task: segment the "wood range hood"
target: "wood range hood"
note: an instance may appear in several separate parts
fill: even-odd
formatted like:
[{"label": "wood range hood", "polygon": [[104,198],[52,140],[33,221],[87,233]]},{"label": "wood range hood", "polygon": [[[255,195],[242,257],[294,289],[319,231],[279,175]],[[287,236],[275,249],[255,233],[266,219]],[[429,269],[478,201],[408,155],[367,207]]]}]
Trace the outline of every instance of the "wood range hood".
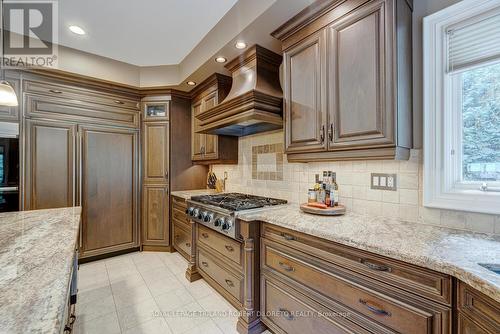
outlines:
[{"label": "wood range hood", "polygon": [[258,45],[254,45],[237,58],[228,63],[225,67],[232,73],[232,87],[226,98],[216,106],[196,116],[200,122],[198,132],[212,134],[235,136],[243,136],[282,128],[283,124],[282,111],[282,105],[283,95],[279,80],[279,67],[283,57]]}]

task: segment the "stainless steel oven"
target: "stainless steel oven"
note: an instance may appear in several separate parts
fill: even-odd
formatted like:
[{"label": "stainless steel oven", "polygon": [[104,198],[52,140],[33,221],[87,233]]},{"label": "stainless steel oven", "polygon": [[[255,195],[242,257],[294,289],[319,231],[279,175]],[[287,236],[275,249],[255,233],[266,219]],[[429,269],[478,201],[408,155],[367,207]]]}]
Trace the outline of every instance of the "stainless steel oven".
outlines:
[{"label": "stainless steel oven", "polygon": [[19,211],[19,127],[17,123],[0,122],[0,212]]}]

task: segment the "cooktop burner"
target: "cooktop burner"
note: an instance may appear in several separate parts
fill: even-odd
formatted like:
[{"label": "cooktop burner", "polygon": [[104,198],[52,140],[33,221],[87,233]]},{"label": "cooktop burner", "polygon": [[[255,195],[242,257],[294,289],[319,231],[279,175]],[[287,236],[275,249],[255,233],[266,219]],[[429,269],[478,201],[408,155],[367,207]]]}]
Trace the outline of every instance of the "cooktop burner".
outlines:
[{"label": "cooktop burner", "polygon": [[208,195],[194,196],[190,199],[197,202],[215,206],[225,209],[233,211],[238,211],[259,208],[276,205],[285,204],[288,202],[285,200],[263,197],[245,194],[237,193],[225,193],[223,194]]}]

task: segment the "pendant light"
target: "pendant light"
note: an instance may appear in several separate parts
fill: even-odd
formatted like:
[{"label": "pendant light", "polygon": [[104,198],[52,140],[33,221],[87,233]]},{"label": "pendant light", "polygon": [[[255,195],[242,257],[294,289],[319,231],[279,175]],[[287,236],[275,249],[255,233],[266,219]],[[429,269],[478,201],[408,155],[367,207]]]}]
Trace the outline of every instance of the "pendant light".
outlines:
[{"label": "pendant light", "polygon": [[1,34],[0,38],[1,40],[1,47],[2,49],[0,62],[0,70],[2,74],[2,78],[0,81],[0,106],[6,106],[13,107],[18,106],[18,100],[15,91],[11,85],[5,79],[5,70],[3,69],[4,59],[4,28],[3,24],[4,20],[3,21],[4,13],[3,0],[1,0],[0,10],[1,10],[0,20]]}]

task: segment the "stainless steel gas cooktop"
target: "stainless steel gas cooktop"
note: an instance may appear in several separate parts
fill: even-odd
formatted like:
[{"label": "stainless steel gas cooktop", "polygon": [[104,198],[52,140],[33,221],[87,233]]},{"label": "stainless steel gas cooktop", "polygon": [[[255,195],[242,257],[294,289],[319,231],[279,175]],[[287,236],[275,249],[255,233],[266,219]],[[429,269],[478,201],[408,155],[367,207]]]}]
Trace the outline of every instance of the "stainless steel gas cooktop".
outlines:
[{"label": "stainless steel gas cooktop", "polygon": [[283,204],[287,204],[286,200],[277,199],[238,193],[224,193],[209,195],[193,196],[188,202],[188,207],[186,213],[190,219],[235,239],[239,239],[239,225],[234,214],[241,211],[261,208]]}]

